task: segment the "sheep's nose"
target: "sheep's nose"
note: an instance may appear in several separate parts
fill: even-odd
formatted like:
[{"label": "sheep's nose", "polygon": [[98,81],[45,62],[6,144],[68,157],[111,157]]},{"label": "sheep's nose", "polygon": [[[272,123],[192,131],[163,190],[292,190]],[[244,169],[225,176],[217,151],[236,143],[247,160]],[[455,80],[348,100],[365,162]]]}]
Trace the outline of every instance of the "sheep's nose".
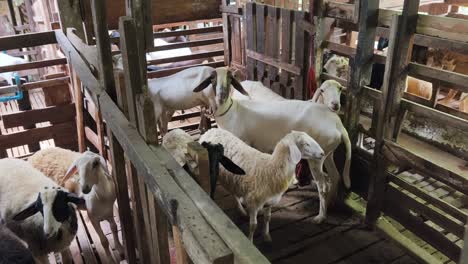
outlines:
[{"label": "sheep's nose", "polygon": [[332,103],[332,108],[334,111],[338,111],[340,108],[340,104],[335,102],[336,103]]},{"label": "sheep's nose", "polygon": [[85,186],[82,191],[84,194],[88,194],[91,190],[92,189],[88,186]]}]

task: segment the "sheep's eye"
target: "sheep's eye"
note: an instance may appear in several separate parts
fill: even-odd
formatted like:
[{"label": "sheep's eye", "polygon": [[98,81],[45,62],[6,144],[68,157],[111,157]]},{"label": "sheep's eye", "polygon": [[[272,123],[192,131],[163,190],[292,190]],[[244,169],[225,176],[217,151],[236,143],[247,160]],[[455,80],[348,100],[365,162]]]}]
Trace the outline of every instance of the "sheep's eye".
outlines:
[{"label": "sheep's eye", "polygon": [[96,160],[94,162],[93,160],[92,166],[93,168],[97,168],[98,167],[100,162]]}]

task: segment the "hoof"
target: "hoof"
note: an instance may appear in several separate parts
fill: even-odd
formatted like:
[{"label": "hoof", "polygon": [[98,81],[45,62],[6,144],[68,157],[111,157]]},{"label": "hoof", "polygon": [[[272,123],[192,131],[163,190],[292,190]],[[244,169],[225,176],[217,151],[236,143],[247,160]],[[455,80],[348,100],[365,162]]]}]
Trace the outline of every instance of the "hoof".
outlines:
[{"label": "hoof", "polygon": [[317,216],[313,218],[312,222],[316,224],[320,224],[324,222],[326,218],[327,217],[321,216]]},{"label": "hoof", "polygon": [[270,234],[265,234],[263,237],[265,243],[271,244],[272,243],[272,239]]}]

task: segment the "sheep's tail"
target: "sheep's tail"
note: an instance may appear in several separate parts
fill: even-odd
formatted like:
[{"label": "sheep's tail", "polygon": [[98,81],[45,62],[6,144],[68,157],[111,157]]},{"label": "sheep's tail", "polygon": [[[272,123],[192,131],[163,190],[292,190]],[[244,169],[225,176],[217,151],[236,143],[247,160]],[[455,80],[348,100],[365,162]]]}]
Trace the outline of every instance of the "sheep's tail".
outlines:
[{"label": "sheep's tail", "polygon": [[346,158],[344,166],[343,175],[343,179],[345,187],[348,189],[351,187],[350,172],[350,167],[352,151],[351,143],[349,137],[347,130],[343,127],[342,130],[342,139],[346,149]]}]

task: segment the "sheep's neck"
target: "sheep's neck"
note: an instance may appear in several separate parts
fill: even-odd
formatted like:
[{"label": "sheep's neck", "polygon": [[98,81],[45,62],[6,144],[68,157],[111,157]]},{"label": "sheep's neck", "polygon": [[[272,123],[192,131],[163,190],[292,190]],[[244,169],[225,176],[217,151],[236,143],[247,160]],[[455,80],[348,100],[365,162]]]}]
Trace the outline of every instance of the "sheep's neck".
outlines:
[{"label": "sheep's neck", "polygon": [[215,114],[216,117],[220,117],[225,115],[233,106],[235,102],[231,97],[229,97],[224,104],[220,105]]},{"label": "sheep's neck", "polygon": [[289,181],[291,176],[294,174],[295,168],[294,164],[291,163],[289,159],[290,155],[290,151],[288,145],[280,141],[275,148],[271,156],[270,162],[273,163],[272,165],[276,167],[276,168],[280,168],[283,173],[274,173],[270,176],[273,177],[271,178],[276,177],[278,181],[283,181],[287,180]]},{"label": "sheep's neck", "polygon": [[113,183],[112,179],[106,175],[102,174],[104,175],[100,175],[98,183],[93,187],[95,195],[100,199],[104,199],[111,198],[115,196],[114,192]]}]

